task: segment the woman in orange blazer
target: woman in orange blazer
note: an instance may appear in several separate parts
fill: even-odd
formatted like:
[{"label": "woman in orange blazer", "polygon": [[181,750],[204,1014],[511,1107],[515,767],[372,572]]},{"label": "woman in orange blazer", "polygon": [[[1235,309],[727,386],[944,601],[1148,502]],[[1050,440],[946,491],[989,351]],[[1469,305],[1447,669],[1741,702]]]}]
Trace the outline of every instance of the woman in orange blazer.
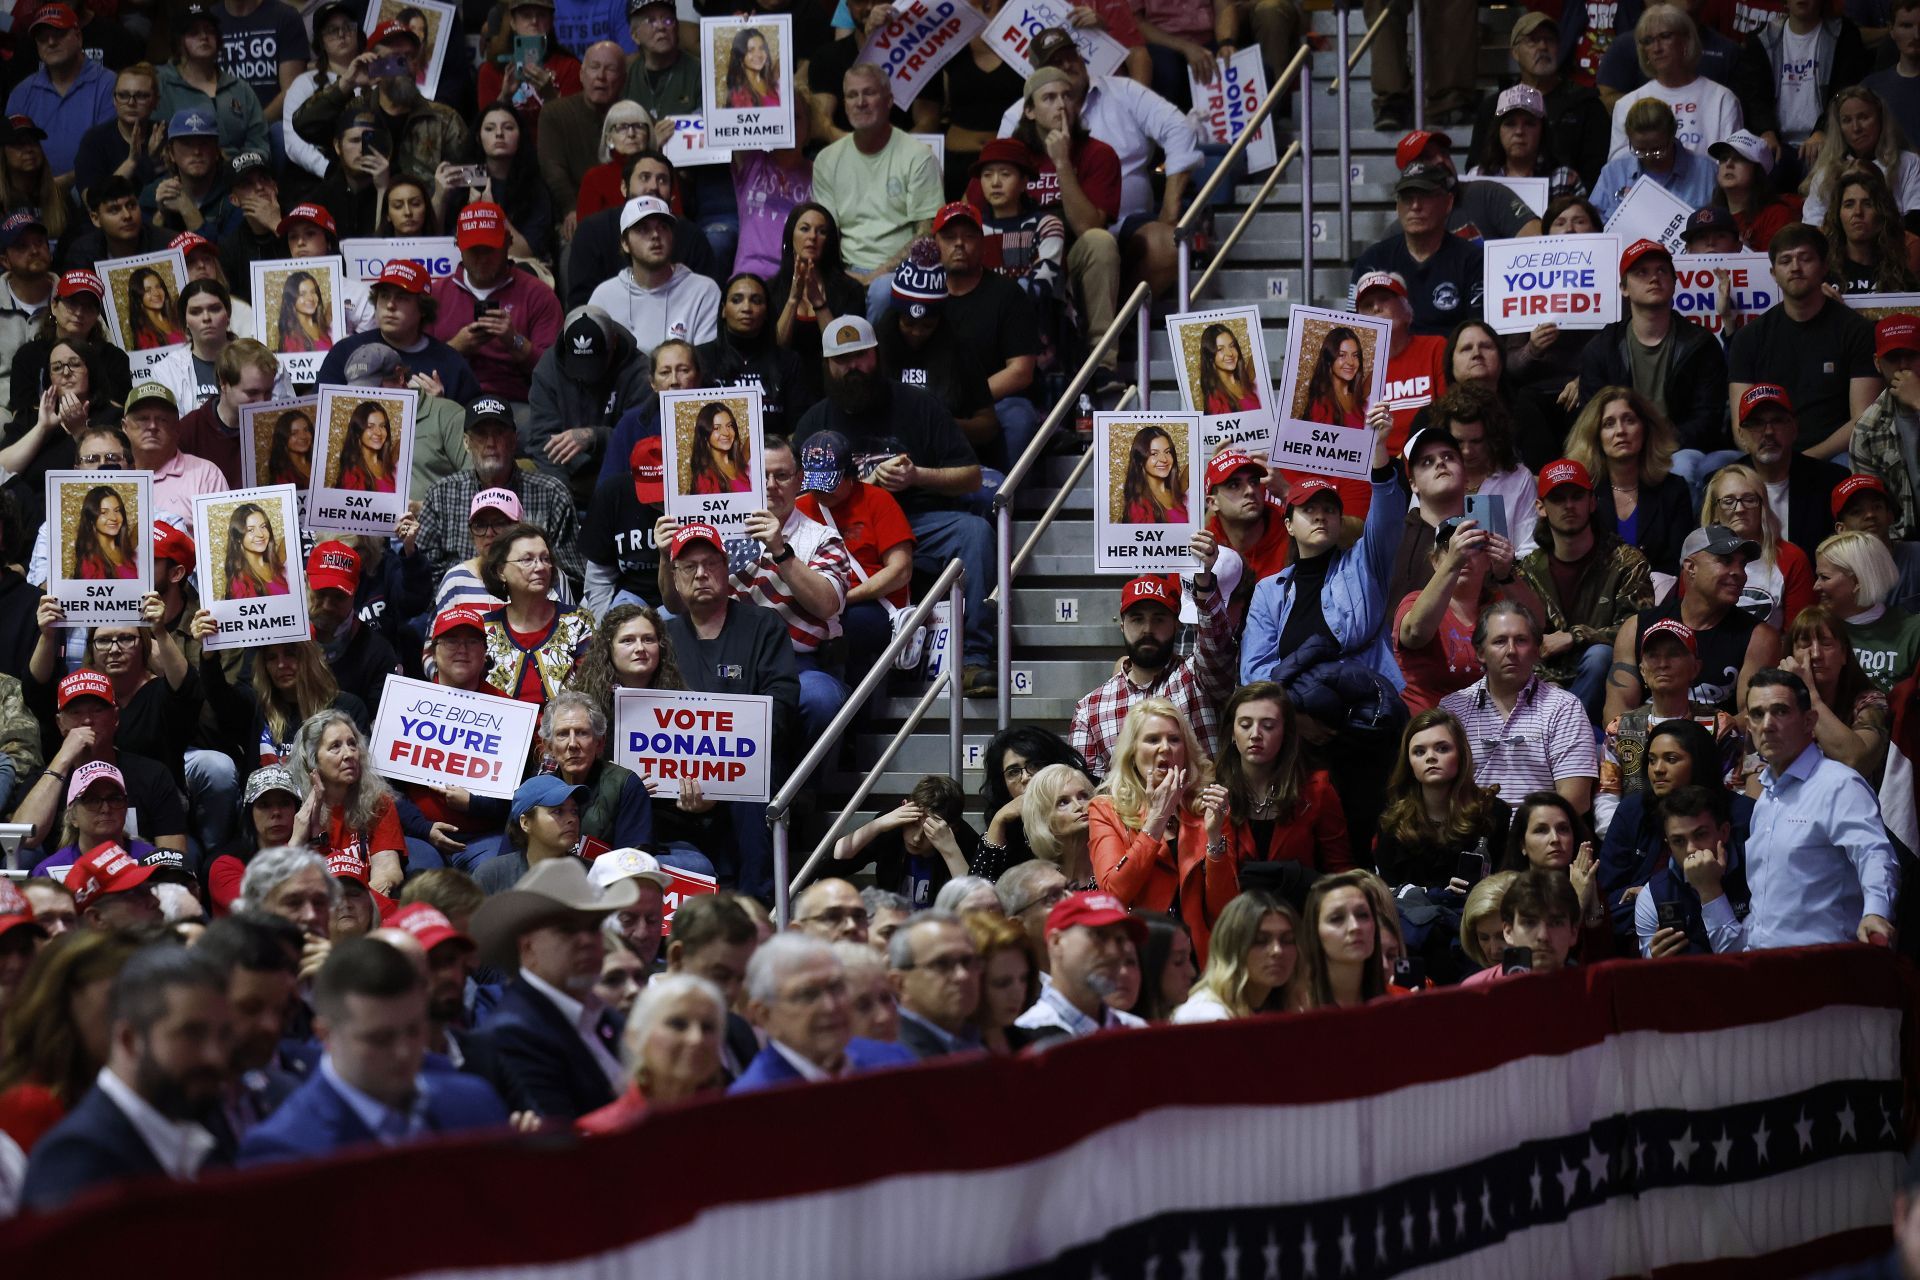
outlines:
[{"label": "woman in orange blazer", "polygon": [[[1146,698],[1132,706],[1117,738],[1111,771],[1089,809],[1090,855],[1097,884],[1132,908],[1179,914],[1192,936],[1197,962],[1203,964],[1212,920],[1239,891],[1234,863],[1223,855],[1208,858],[1208,813],[1201,798],[1211,787],[1211,767],[1200,751],[1192,728],[1176,705],[1161,698]],[[1216,797],[1224,810],[1223,791]]]}]

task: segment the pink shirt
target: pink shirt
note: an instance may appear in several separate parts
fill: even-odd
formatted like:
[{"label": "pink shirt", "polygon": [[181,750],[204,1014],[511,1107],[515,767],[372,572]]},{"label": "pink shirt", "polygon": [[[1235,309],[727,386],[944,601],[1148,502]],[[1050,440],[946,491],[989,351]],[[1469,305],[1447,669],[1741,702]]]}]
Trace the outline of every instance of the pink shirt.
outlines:
[{"label": "pink shirt", "polygon": [[225,492],[231,487],[219,467],[206,459],[179,451],[169,461],[153,469],[152,485],[156,514],[174,515],[183,527],[192,528],[192,498],[198,495]]}]

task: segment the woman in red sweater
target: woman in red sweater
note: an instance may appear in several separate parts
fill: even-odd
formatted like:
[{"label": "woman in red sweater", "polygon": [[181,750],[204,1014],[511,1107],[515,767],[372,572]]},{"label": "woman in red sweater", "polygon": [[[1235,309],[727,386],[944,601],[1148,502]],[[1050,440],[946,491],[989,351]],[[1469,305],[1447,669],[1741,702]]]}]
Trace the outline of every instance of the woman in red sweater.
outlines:
[{"label": "woman in red sweater", "polygon": [[1214,764],[1215,785],[1226,803],[1208,811],[1207,833],[1210,847],[1225,841],[1224,855],[1236,874],[1244,862],[1295,862],[1315,873],[1334,873],[1352,867],[1346,820],[1341,803],[1326,771],[1307,767],[1290,703],[1279,684],[1262,681],[1241,687],[1228,699],[1223,722],[1229,731]]}]

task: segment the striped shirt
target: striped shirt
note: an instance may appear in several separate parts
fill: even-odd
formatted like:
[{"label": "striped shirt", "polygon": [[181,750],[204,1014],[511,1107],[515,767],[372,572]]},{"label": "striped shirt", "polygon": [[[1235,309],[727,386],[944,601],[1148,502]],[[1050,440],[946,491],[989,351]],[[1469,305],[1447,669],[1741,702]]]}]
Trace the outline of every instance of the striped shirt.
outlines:
[{"label": "striped shirt", "polygon": [[738,545],[730,559],[737,567],[731,577],[732,597],[774,610],[784,621],[796,652],[815,652],[823,642],[842,635],[839,614],[844,609],[851,573],[851,561],[844,543],[838,534],[794,509],[782,529],[788,546],[809,567],[832,582],[838,599],[833,615],[824,621],[801,609],[763,544],[747,543],[743,555]]},{"label": "striped shirt", "polygon": [[1597,778],[1598,763],[1593,729],[1577,696],[1543,680],[1536,673],[1520,692],[1511,715],[1504,715],[1488,693],[1486,677],[1441,699],[1439,706],[1454,715],[1463,724],[1475,760],[1475,782],[1484,788],[1498,784],[1501,798],[1514,805],[1530,792],[1552,790],[1559,779]]}]

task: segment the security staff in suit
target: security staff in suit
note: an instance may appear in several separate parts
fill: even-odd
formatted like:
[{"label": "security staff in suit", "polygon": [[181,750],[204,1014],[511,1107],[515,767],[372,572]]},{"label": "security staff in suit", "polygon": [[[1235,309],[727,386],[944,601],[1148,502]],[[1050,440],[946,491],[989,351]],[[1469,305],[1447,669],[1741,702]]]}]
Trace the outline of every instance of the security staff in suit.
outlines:
[{"label": "security staff in suit", "polygon": [[901,1046],[852,1037],[847,984],[842,964],[827,942],[800,934],[784,932],[757,949],[747,968],[748,1014],[769,1042],[727,1092],[743,1093],[798,1080],[819,1081],[892,1066],[910,1065],[918,1060],[912,1051]]}]

